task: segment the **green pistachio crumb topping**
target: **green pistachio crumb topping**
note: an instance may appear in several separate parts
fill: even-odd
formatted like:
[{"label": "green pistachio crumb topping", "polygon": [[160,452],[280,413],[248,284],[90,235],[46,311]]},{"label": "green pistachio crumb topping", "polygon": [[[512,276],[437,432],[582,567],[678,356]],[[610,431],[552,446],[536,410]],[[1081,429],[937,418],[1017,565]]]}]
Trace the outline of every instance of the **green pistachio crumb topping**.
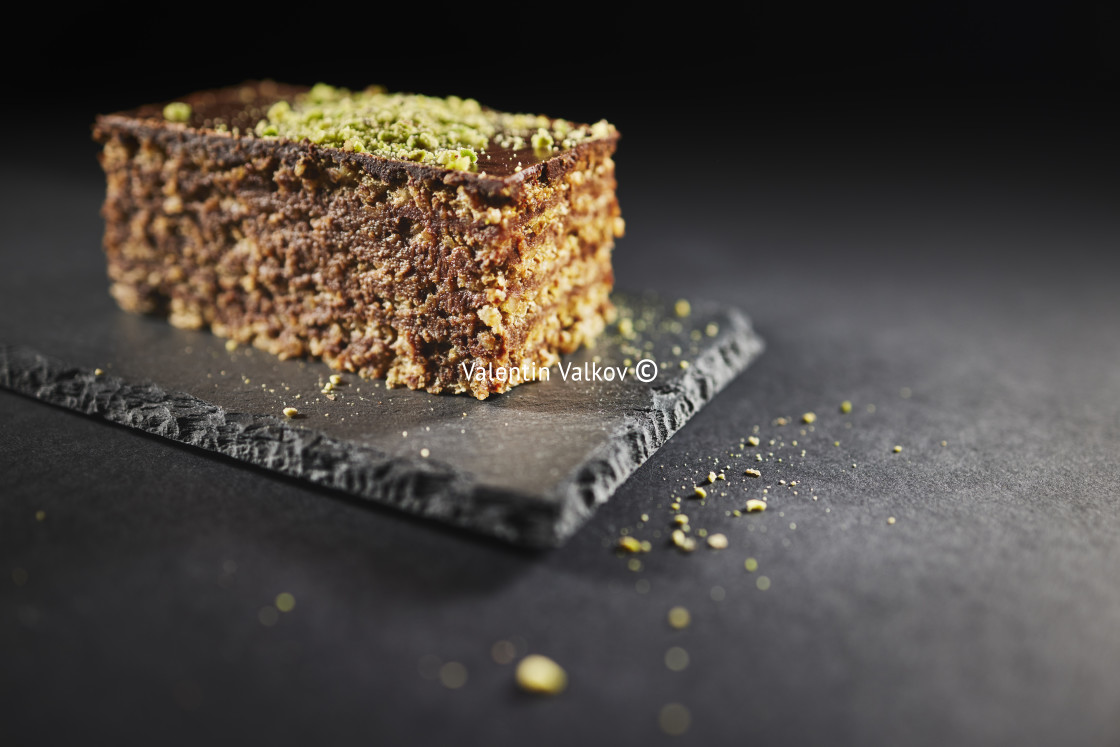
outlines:
[{"label": "green pistachio crumb topping", "polygon": [[538,129],[536,133],[532,136],[531,141],[534,150],[550,150],[554,143],[554,139],[547,129],[542,127]]},{"label": "green pistachio crumb topping", "polygon": [[163,115],[166,121],[184,123],[190,120],[192,112],[192,108],[189,104],[182,102],[171,102],[166,105],[163,110]]},{"label": "green pistachio crumb topping", "polygon": [[[412,94],[388,93],[375,86],[356,92],[319,83],[291,102],[278,101],[255,127],[255,135],[265,138],[275,137],[336,147],[343,150],[442,166],[453,170],[468,171],[476,169],[479,154],[493,143],[500,147],[518,149],[530,142],[535,150],[549,150],[557,143],[568,149],[583,141],[605,137],[613,133],[613,127],[605,121],[590,126],[576,127],[564,120],[550,120],[544,116],[503,113],[483,108],[476,100],[456,97],[439,98]],[[172,104],[164,111],[168,120],[179,121],[169,114]]]}]

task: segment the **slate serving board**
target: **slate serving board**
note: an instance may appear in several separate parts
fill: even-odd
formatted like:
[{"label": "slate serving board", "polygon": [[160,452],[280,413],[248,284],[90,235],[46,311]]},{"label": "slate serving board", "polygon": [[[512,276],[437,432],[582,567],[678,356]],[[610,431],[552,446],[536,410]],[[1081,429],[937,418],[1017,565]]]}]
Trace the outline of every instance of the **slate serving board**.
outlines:
[{"label": "slate serving board", "polygon": [[[561,545],[632,472],[761,352],[763,345],[744,315],[735,309],[695,305],[688,317],[677,316],[672,303],[654,297],[617,295],[616,302],[637,330],[624,336],[615,325],[600,343],[550,368],[550,378],[485,400],[396,389],[348,373],[328,397],[321,389],[334,371],[319,362],[279,359],[249,347],[230,349],[212,334],[175,329],[163,320],[122,313],[108,297],[103,274],[92,269],[88,254],[36,269],[39,278],[20,283],[17,274],[0,283],[0,385],[43,401],[234,458],[351,495],[520,544],[543,547]],[[644,357],[659,363],[658,377],[648,384],[635,380],[632,368],[622,381],[575,381],[576,372],[637,364]],[[295,420],[282,415],[288,405],[300,410]]]}]

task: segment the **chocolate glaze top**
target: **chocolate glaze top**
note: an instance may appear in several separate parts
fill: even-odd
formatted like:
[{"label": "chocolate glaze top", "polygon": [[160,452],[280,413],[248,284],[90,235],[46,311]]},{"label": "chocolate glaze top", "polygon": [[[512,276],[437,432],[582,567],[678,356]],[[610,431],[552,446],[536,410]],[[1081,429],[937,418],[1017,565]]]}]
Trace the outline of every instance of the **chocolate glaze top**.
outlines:
[{"label": "chocolate glaze top", "polygon": [[[256,124],[265,117],[270,106],[281,100],[292,101],[309,88],[267,81],[250,81],[237,86],[193,93],[175,100],[191,105],[190,119],[182,123],[167,121],[164,117],[164,103],[144,105],[132,110],[97,117],[96,129],[177,129],[220,137],[241,138],[266,142],[287,142],[276,138],[261,139],[253,131]],[[562,175],[585,149],[595,147],[613,149],[619,136],[616,131],[608,137],[584,141],[571,148],[558,148],[543,160],[533,147],[504,148],[492,143],[478,155],[475,171],[454,171],[438,165],[394,159],[368,153],[353,153],[329,146],[304,143],[308,148],[333,151],[344,160],[362,164],[372,173],[383,174],[388,168],[403,169],[420,178],[441,178],[445,181],[470,181],[486,192],[506,192],[520,184],[541,179],[550,180]]]}]

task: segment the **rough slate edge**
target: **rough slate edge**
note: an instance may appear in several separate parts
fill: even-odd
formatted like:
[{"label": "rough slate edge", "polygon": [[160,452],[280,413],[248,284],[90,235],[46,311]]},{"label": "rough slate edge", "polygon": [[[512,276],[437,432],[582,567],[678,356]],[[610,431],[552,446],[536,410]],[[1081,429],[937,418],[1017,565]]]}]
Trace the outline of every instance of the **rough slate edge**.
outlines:
[{"label": "rough slate edge", "polygon": [[671,383],[651,386],[652,405],[627,414],[632,418],[553,491],[562,500],[534,503],[530,512],[509,492],[478,484],[471,474],[430,459],[394,457],[372,448],[339,440],[274,416],[229,411],[186,393],[166,390],[151,382],[135,383],[68,364],[24,346],[0,346],[0,386],[32,398],[223,455],[411,513],[533,547],[560,546],[613,494],[614,490],[763,350],[763,343],[741,311],[727,309],[728,329],[721,329],[714,345],[697,358],[684,374]]}]

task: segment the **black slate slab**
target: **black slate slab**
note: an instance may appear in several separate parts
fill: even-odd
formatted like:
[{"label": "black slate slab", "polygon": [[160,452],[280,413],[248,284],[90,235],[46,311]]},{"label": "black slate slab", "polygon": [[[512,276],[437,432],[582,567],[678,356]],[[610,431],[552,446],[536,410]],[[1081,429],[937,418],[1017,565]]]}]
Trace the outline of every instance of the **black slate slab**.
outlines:
[{"label": "black slate slab", "polygon": [[[19,393],[373,501],[520,544],[551,547],[563,543],[624,480],[763,349],[745,316],[733,308],[701,307],[682,318],[668,302],[654,297],[618,297],[622,317],[633,322],[625,337],[616,325],[595,349],[582,351],[549,369],[549,378],[485,400],[395,389],[348,374],[329,394],[322,391],[333,371],[318,362],[284,361],[252,348],[227,349],[224,341],[207,333],[177,330],[164,321],[120,312],[108,297],[101,274],[58,271],[43,285],[11,285],[0,297],[0,384]],[[659,365],[659,375],[649,384],[635,379],[635,366],[646,357]],[[300,414],[290,421],[282,412],[292,405]],[[604,380],[629,367],[620,380]]]}]

